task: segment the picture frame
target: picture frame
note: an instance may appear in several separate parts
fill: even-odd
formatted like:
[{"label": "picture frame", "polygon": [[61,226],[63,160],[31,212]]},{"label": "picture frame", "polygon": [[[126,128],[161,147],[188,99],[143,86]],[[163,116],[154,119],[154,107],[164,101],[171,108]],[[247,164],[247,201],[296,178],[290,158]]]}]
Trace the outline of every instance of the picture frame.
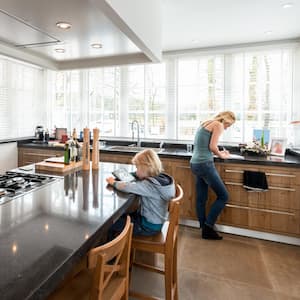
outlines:
[{"label": "picture frame", "polygon": [[286,148],[287,140],[286,138],[273,138],[271,143],[270,152],[271,155],[282,156],[284,156]]}]

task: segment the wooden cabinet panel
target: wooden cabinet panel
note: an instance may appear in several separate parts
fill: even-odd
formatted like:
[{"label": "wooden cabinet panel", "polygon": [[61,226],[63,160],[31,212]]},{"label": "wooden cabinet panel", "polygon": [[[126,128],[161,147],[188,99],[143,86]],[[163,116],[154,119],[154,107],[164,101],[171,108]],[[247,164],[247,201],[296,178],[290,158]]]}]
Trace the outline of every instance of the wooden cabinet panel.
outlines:
[{"label": "wooden cabinet panel", "polygon": [[48,158],[58,156],[63,156],[64,152],[63,153],[63,147],[62,150],[41,149],[27,148],[18,147],[18,167],[22,166],[35,163],[40,162]]},{"label": "wooden cabinet panel", "polygon": [[104,153],[100,151],[100,157],[99,155],[100,162],[105,162],[122,163],[129,164],[133,163],[131,161],[134,155],[135,154],[129,155],[124,155],[116,153]]},{"label": "wooden cabinet panel", "polygon": [[[300,191],[299,187],[300,177],[300,172],[296,169],[291,168],[258,166],[253,165],[223,164],[221,174],[225,184],[229,192],[229,201],[220,217],[220,222],[225,224],[236,225],[250,229],[276,233],[296,235],[300,233],[300,218],[299,214],[300,208]],[[264,192],[248,191],[243,187],[243,174],[244,170],[261,171],[266,173],[269,190]]]},{"label": "wooden cabinet panel", "polygon": [[188,160],[173,159],[167,158],[161,158],[165,172],[169,174],[174,178],[176,182],[182,186],[184,193],[183,201],[182,201],[180,209],[180,218],[186,219],[197,220],[196,209],[196,198],[195,183],[195,179],[192,173],[190,168],[190,164]]},{"label": "wooden cabinet panel", "polygon": [[192,219],[197,220],[196,209],[196,199],[195,184],[195,180],[191,172],[190,166],[188,166],[179,164],[175,166],[174,171],[174,177],[177,183],[181,185],[183,187],[184,191],[184,195],[182,204],[180,210],[180,216],[185,219]]},{"label": "wooden cabinet panel", "polygon": [[[298,169],[279,167],[269,167],[261,165],[254,165],[227,163],[216,163],[216,167],[222,178],[229,192],[229,200],[225,208],[218,219],[218,223],[228,225],[267,232],[296,236],[300,236],[300,170]],[[181,219],[197,220],[196,213],[196,198],[195,179],[190,167],[189,161],[184,159],[168,158],[161,157],[165,172],[169,174],[183,187],[184,193],[184,199],[181,206]],[[243,188],[243,170],[261,171],[266,173],[269,186],[269,190],[265,192],[250,192]],[[100,161],[106,161],[126,163],[131,163],[132,155],[127,155],[100,153]],[[216,197],[213,191],[209,189],[207,208],[208,209]]]},{"label": "wooden cabinet panel", "polygon": [[249,216],[247,207],[242,207],[230,205],[227,205],[224,209],[222,213],[219,217],[217,223],[233,226],[248,228],[248,220]]}]

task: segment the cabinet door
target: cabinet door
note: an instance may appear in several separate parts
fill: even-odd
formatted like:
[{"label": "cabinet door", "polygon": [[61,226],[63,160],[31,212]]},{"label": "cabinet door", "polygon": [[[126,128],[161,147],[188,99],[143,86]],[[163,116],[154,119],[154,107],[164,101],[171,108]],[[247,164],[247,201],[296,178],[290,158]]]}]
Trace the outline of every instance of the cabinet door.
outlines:
[{"label": "cabinet door", "polygon": [[183,200],[180,207],[180,217],[183,219],[197,220],[196,209],[196,201],[195,184],[195,180],[192,172],[190,168],[190,164],[188,160],[175,159],[165,158],[161,158],[165,172],[171,175],[174,179],[176,183],[180,184],[183,189],[184,195]]},{"label": "cabinet door", "polygon": [[58,156],[63,156],[63,149],[61,150],[42,149],[26,148],[18,148],[18,166],[22,166],[34,163],[40,162],[48,158]]},{"label": "cabinet door", "polygon": [[197,220],[196,207],[195,181],[194,177],[192,173],[189,165],[177,164],[174,169],[174,175],[176,182],[180,184],[183,187],[184,193],[183,201],[181,206],[180,213],[181,218],[186,219],[188,219]]},{"label": "cabinet door", "polygon": [[127,155],[115,153],[104,153],[100,151],[100,162],[105,162],[122,163],[129,164],[133,163],[131,161],[134,155],[135,154],[130,155],[132,154]]}]

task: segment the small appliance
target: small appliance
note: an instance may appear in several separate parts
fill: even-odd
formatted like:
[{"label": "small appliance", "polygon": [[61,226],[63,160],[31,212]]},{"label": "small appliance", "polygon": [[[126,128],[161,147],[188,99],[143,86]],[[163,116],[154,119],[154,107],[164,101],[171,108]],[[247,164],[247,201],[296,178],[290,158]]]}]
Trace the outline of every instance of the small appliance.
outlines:
[{"label": "small appliance", "polygon": [[41,141],[45,140],[44,139],[44,130],[43,126],[40,125],[36,126],[35,133],[36,140],[37,139]]}]

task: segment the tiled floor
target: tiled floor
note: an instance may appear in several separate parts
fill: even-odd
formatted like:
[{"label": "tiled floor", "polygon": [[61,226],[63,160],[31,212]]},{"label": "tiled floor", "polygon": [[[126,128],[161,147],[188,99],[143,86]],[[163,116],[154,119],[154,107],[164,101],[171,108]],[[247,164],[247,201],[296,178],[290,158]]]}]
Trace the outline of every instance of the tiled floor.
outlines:
[{"label": "tiled floor", "polygon": [[[199,229],[187,227],[181,227],[179,236],[178,259],[179,300],[235,300],[262,299],[279,300],[300,299],[300,247],[227,234],[223,234],[223,241],[210,241],[201,239]],[[150,291],[157,297],[164,299],[164,281],[161,275],[148,272],[135,268],[132,274],[132,289],[146,292]],[[162,263],[162,257],[157,257],[157,263]]]}]

